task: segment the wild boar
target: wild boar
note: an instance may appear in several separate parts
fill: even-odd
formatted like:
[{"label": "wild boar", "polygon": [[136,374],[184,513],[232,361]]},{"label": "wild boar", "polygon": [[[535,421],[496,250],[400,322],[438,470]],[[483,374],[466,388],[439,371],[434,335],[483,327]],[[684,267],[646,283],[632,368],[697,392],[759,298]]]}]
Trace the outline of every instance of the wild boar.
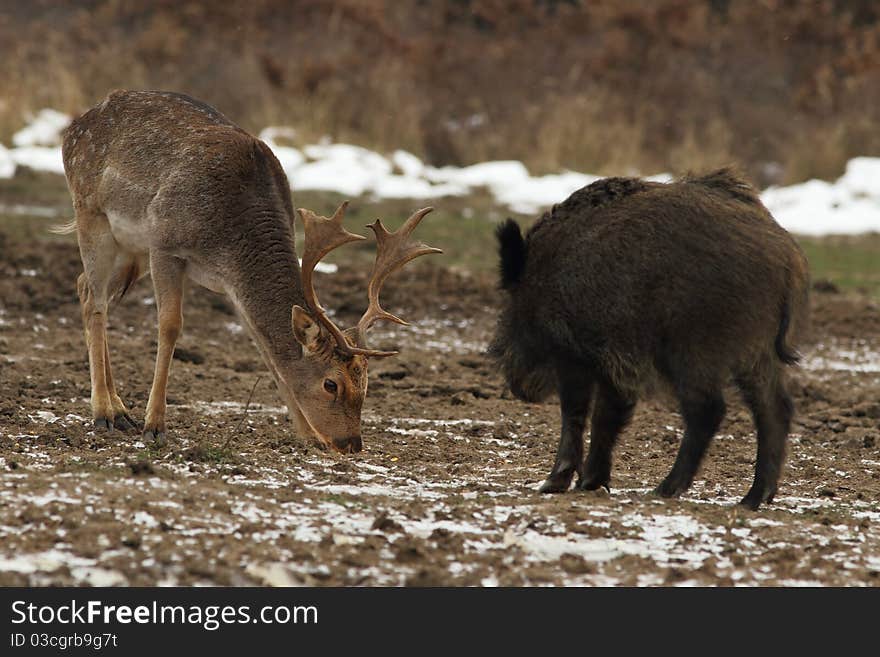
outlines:
[{"label": "wild boar", "polygon": [[[752,509],[772,500],[777,490],[793,411],[785,370],[799,358],[795,346],[809,318],[809,270],[806,258],[794,239],[774,220],[754,189],[731,169],[661,183],[632,178],[605,178],[581,189],[543,215],[524,236],[511,218],[498,227],[501,286],[505,294],[490,350],[515,397],[535,403],[557,392],[563,421],[556,460],[541,492],[565,492],[577,470],[577,488],[587,490],[609,487],[613,447],[639,399],[665,389],[676,400],[686,428],[674,466],[655,491],[665,498],[679,495],[690,486],[708,446],[725,414],[724,387],[732,382],[741,392],[757,428],[757,456],[754,481],[741,503]],[[588,413],[592,415],[589,453],[583,459],[583,434]]]}]

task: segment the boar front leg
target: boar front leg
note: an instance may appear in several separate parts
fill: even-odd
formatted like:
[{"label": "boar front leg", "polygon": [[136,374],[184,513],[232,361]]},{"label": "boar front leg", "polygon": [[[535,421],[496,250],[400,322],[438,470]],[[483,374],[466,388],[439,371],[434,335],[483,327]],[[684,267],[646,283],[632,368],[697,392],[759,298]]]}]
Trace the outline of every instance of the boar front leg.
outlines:
[{"label": "boar front leg", "polygon": [[562,365],[558,368],[558,384],[562,421],[562,428],[555,463],[550,473],[540,489],[540,493],[556,493],[568,490],[574,473],[581,465],[583,454],[583,434],[588,413],[593,385],[591,380],[581,371],[571,371],[576,368],[570,363]]}]

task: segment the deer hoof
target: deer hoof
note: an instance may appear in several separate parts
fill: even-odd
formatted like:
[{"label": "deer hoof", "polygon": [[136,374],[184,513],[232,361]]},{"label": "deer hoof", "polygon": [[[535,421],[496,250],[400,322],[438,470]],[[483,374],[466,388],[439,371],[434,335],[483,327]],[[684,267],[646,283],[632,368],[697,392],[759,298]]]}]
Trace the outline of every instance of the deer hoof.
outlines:
[{"label": "deer hoof", "polygon": [[160,447],[167,445],[167,435],[165,431],[157,429],[146,429],[142,435],[142,439],[145,443],[152,442],[153,446]]},{"label": "deer hoof", "polygon": [[108,418],[96,418],[94,421],[94,428],[98,430],[103,430],[112,431],[114,427],[114,421]]},{"label": "deer hoof", "polygon": [[127,412],[116,416],[113,422],[118,429],[126,432],[135,430],[139,428],[138,424]]}]

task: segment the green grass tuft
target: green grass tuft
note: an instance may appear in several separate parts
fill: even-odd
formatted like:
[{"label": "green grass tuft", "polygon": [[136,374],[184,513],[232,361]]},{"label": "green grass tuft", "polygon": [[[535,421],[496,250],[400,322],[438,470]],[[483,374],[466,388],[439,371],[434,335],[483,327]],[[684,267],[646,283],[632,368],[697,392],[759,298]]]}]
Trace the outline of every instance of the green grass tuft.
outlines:
[{"label": "green grass tuft", "polygon": [[844,291],[853,291],[880,298],[880,234],[874,233],[869,235],[827,237],[823,238],[803,237],[799,241],[810,262],[812,279],[815,281],[828,280]]}]

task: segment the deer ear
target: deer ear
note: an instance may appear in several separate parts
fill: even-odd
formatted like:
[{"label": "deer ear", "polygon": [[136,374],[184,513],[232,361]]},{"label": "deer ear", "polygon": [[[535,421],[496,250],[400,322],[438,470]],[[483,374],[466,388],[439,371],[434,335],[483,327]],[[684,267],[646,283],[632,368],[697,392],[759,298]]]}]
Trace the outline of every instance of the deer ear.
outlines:
[{"label": "deer ear", "polygon": [[314,352],[320,350],[321,341],[324,339],[319,325],[309,313],[305,309],[298,305],[294,305],[292,311],[292,325],[295,336],[297,340],[306,350]]}]

